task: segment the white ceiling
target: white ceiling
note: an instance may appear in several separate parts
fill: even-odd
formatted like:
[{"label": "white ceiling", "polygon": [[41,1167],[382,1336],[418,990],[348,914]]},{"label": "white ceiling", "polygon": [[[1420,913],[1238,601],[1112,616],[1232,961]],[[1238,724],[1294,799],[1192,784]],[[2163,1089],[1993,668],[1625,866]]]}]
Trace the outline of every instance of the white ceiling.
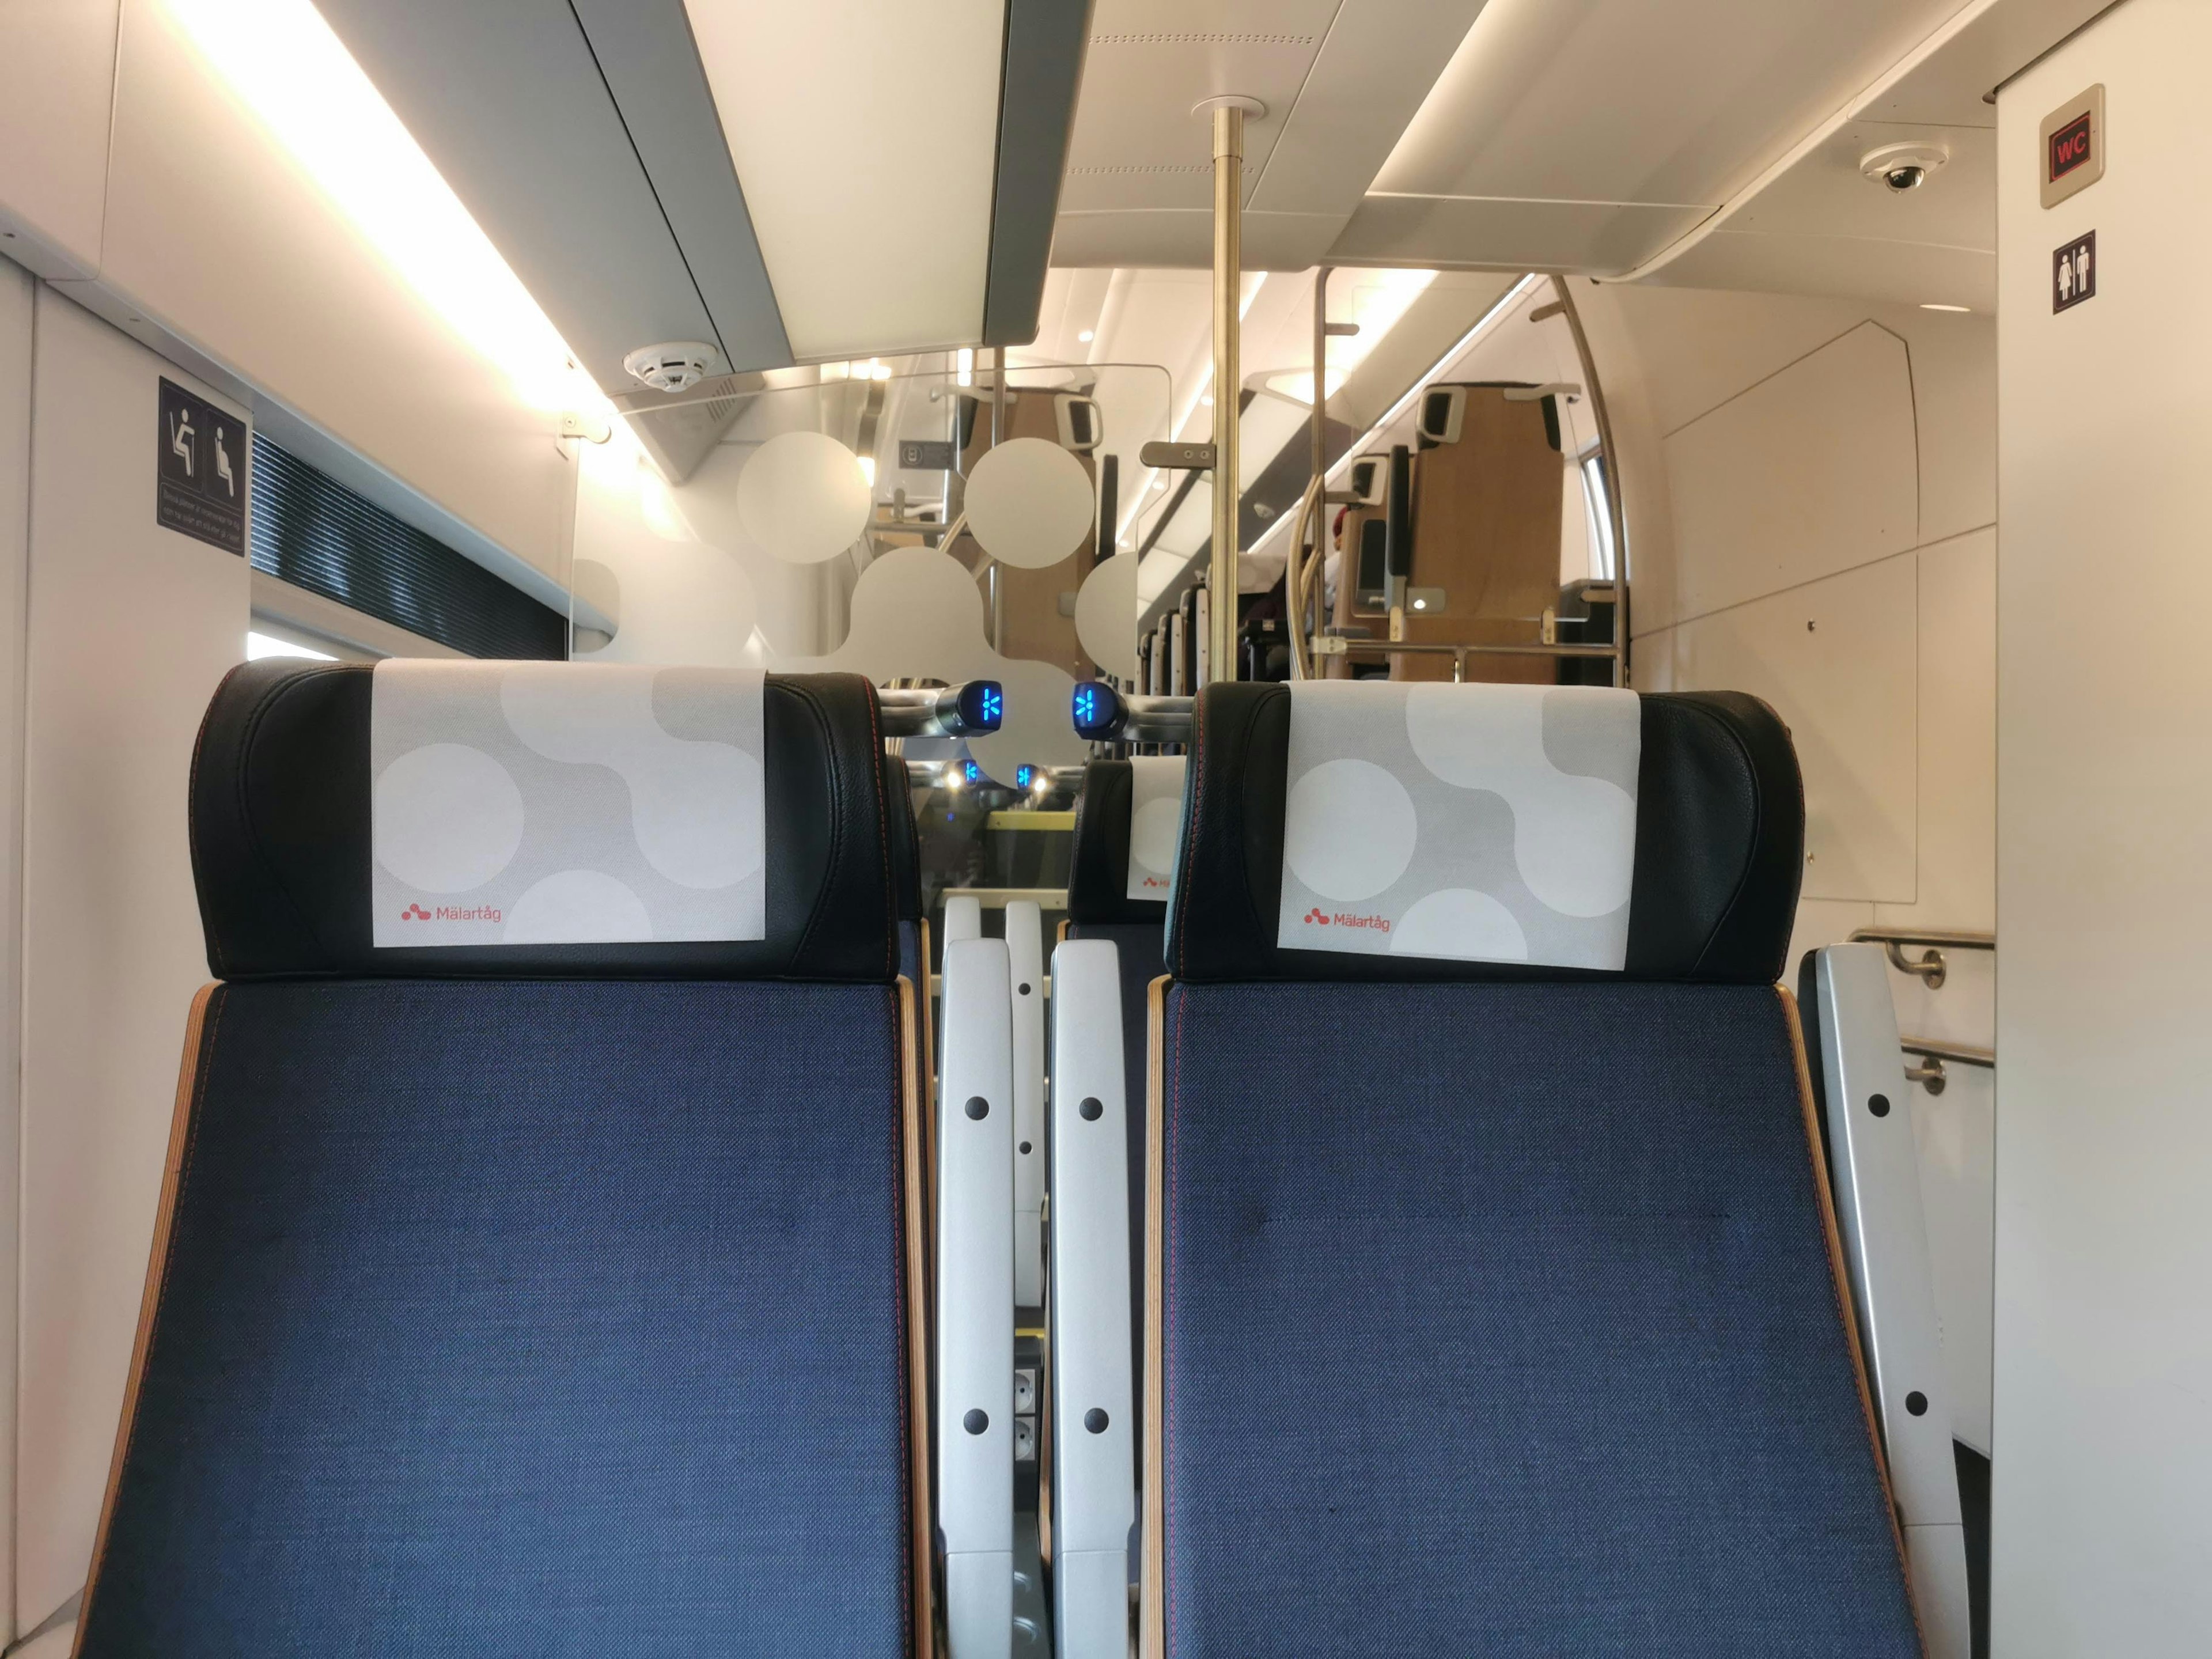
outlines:
[{"label": "white ceiling", "polygon": [[1192,110],[1201,99],[1230,92],[1261,99],[1267,112],[1247,125],[1245,261],[1250,268],[1297,270],[1316,264],[1328,250],[1483,0],[1097,0],[1052,255],[1055,265],[1203,265],[1212,258],[1210,123]]},{"label": "white ceiling", "polygon": [[[772,7],[737,0],[685,0],[685,6],[794,356],[824,360],[962,343],[981,337],[995,183],[1005,0],[975,0],[926,7],[889,7],[875,0],[816,0]],[[926,144],[912,140],[916,102],[927,106]]]},{"label": "white ceiling", "polygon": [[[2110,0],[1975,0],[1815,131],[1693,234],[1632,274],[1639,279],[1666,285],[1848,296],[1899,303],[1956,305],[1988,312],[1996,304],[1996,112],[1988,93],[2107,5]],[[1877,147],[1904,142],[1944,150],[1949,160],[1917,191],[1896,194],[1862,175],[1859,160]]]},{"label": "white ceiling", "polygon": [[[1206,127],[1189,106],[1211,93],[1244,92],[1269,104],[1248,143],[1247,265],[1282,270],[1316,263],[1650,274],[1676,256],[1682,265],[1658,280],[1755,286],[1831,283],[1825,290],[1982,301],[1992,240],[1990,88],[2108,3],[2102,0],[1098,0],[1054,249],[1056,265],[1204,265],[1211,258]],[[1876,143],[1926,138],[1946,146],[1952,163],[1913,199],[1893,200],[1856,175],[1856,158]]]}]

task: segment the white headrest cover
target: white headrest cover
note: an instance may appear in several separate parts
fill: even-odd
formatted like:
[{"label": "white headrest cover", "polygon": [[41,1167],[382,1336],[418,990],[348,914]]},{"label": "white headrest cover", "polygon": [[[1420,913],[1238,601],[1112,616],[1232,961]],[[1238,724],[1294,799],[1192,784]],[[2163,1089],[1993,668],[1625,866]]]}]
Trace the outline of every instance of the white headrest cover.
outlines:
[{"label": "white headrest cover", "polygon": [[757,939],[766,937],[763,676],[760,672],[617,665],[390,659],[375,665],[371,731],[374,941],[377,947]]},{"label": "white headrest cover", "polygon": [[1187,765],[1183,757],[1135,757],[1131,758],[1132,783],[1127,899],[1164,902],[1168,896],[1176,860]]},{"label": "white headrest cover", "polygon": [[1601,688],[1297,681],[1291,685],[1284,832],[1284,866],[1277,944],[1281,948],[1497,961],[1619,971],[1625,964],[1635,854],[1641,717],[1635,693]]}]

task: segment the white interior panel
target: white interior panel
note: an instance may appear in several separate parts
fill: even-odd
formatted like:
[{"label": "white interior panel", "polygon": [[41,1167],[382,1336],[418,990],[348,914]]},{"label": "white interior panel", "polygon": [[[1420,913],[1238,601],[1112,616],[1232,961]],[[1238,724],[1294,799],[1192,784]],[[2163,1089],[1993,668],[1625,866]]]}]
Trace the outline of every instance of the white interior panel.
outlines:
[{"label": "white interior panel", "polygon": [[15,1487],[20,1249],[20,1048],[22,998],[21,917],[21,734],[24,702],[28,514],[31,486],[34,283],[22,269],[0,259],[0,1620],[12,1606],[16,1515],[12,1496]]},{"label": "white interior panel", "polygon": [[[2000,977],[1991,1650],[2010,1659],[2199,1653],[2212,1626],[2212,1325],[2204,1316],[2212,1273],[2212,1115],[2206,1109],[2212,1042],[2203,989],[2212,977],[2212,873],[2205,836],[2212,814],[2212,661],[2192,626],[2212,605],[2212,564],[2205,557],[2205,461],[2212,448],[2212,315],[2203,278],[2212,260],[2212,146],[2206,145],[2203,65],[2212,59],[2212,9],[2197,0],[2127,0],[1999,93],[1999,373],[2006,404],[1999,451],[1997,904],[2004,953]],[[2105,86],[2113,143],[2105,178],[2050,210],[2039,205],[2039,122],[2094,83]],[[2094,299],[2053,314],[2052,253],[2093,228],[2103,268]]]},{"label": "white interior panel", "polygon": [[1092,18],[1081,94],[1071,137],[1063,210],[1136,207],[1210,210],[1212,200],[1211,121],[1193,106],[1209,96],[1237,93],[1261,100],[1267,112],[1247,121],[1244,156],[1248,201],[1340,7],[1336,0],[1098,0]]},{"label": "white interior panel", "polygon": [[1808,898],[1910,902],[1915,895],[1917,793],[1915,734],[1917,602],[1915,559],[1892,559],[1681,624],[1674,630],[1675,690],[1724,689],[1747,692],[1769,702],[1791,729],[1805,782],[1807,822],[1804,896]]},{"label": "white interior panel", "polygon": [[247,561],[155,523],[156,380],[185,378],[131,341],[49,291],[39,295],[24,814],[24,960],[35,965],[24,1001],[22,1350],[18,1481],[18,1607],[35,1622],[83,1583],[107,1475],[141,1302],[190,999],[209,975],[187,848],[187,785],[198,726],[217,683],[242,654],[249,609]]},{"label": "white interior panel", "polygon": [[[881,0],[811,0],[803,5],[766,8],[731,0],[686,0],[686,7],[794,356],[817,361],[969,343],[981,337],[995,181],[1005,0],[972,0],[928,7],[884,4]],[[929,112],[917,144],[910,112],[919,99]],[[821,185],[836,179],[834,209]]]},{"label": "white interior panel", "polygon": [[15,0],[0,9],[0,252],[46,276],[87,275],[98,268],[119,0]]},{"label": "white interior panel", "polygon": [[1709,216],[1711,208],[1697,205],[1522,199],[1505,197],[1443,196],[1377,192],[1368,195],[1330,251],[1330,257],[1345,262],[1410,265],[1425,264],[1623,272],[1636,265],[1651,247],[1672,241]]},{"label": "white interior panel", "polygon": [[[1373,190],[1389,195],[1582,204],[1620,210],[1619,233],[1589,238],[1632,266],[1654,256],[1682,234],[1679,221],[1628,213],[1636,205],[1717,208],[1946,20],[1956,0],[1872,0],[1856,6],[1773,5],[1770,0],[1706,0],[1694,7],[1650,5],[1644,0],[1490,0],[1377,177]],[[1463,261],[1483,256],[1455,249]]]},{"label": "white interior panel", "polygon": [[1794,582],[1822,576],[1913,547],[1918,512],[1911,378],[1903,340],[1868,323],[1760,382],[1664,441],[1677,570],[1676,616],[1694,617]]},{"label": "white interior panel", "polygon": [[[1878,916],[1886,924],[1981,931],[1996,930],[1993,851],[1996,832],[1996,532],[1987,528],[1919,550],[1917,716],[1920,811],[1917,901],[1910,907],[1883,906]],[[1990,1038],[1986,1025],[1964,1041],[1984,1045]]]},{"label": "white interior panel", "polygon": [[376,463],[556,583],[564,578],[571,471],[553,436],[557,410],[526,404],[511,379],[451,326],[323,191],[219,76],[165,5],[132,0],[124,9],[106,223],[102,281],[204,352]]}]

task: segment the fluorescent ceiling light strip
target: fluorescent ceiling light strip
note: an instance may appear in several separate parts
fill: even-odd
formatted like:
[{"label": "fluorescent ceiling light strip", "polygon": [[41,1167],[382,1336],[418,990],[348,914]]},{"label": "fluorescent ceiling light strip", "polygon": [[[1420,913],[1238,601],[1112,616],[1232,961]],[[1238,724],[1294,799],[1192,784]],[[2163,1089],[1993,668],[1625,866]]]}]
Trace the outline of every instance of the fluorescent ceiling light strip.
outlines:
[{"label": "fluorescent ceiling light strip", "polygon": [[577,368],[559,333],[309,0],[162,0],[172,16],[201,55],[321,191],[466,346],[504,372],[521,401],[541,410],[612,413],[590,378]]},{"label": "fluorescent ceiling light strip", "polygon": [[[1358,455],[1413,405],[1423,391],[1514,309],[1545,277],[1533,272],[1522,277],[1500,298],[1342,453],[1324,474],[1324,488],[1339,481]],[[1257,552],[1297,521],[1297,514],[1281,514],[1246,552]]]}]

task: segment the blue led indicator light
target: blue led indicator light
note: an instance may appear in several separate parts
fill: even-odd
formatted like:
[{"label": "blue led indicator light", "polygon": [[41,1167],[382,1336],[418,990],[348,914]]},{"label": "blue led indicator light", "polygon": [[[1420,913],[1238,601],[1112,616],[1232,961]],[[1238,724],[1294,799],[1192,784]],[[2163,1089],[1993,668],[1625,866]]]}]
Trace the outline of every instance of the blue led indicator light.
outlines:
[{"label": "blue led indicator light", "polygon": [[963,766],[963,775],[966,781],[971,784],[982,781],[983,775],[979,763],[972,760],[968,760]]}]

